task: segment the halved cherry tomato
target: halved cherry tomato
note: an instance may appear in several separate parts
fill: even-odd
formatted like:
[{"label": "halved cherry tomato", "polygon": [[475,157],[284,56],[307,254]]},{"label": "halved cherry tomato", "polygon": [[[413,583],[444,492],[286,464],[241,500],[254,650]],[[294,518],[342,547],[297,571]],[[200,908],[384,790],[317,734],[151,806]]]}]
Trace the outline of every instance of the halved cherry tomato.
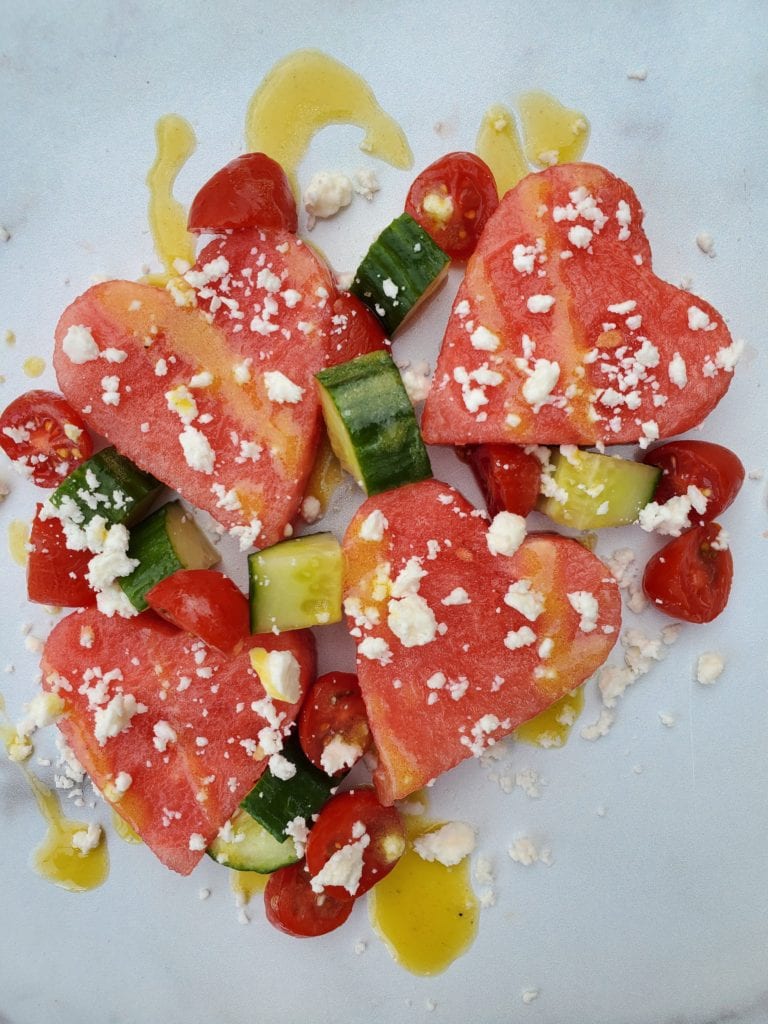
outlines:
[{"label": "halved cherry tomato", "polygon": [[[318,678],[305,698],[298,720],[299,739],[305,754],[316,767],[330,774],[340,774],[351,768],[368,747],[371,738],[365,706],[356,675],[350,673],[330,672]],[[326,748],[336,740],[349,748],[340,752],[347,754],[344,765],[334,772],[326,754]]]},{"label": "halved cherry tomato", "polygon": [[334,344],[330,360],[331,364],[346,362],[361,355],[376,351],[389,350],[391,345],[377,319],[363,303],[350,293],[342,291],[337,293],[333,303],[332,325],[330,331]]},{"label": "halved cherry tomato", "polygon": [[416,177],[406,198],[405,211],[414,218],[443,250],[454,260],[466,260],[472,253],[487,221],[498,205],[498,192],[492,172],[480,158],[469,152],[450,153],[431,164]]},{"label": "halved cherry tomato", "polygon": [[266,917],[273,926],[294,937],[313,937],[329,933],[342,925],[351,914],[354,901],[349,899],[337,900],[327,892],[317,894],[312,890],[310,876],[303,861],[280,869],[271,874],[264,891]]},{"label": "halved cherry tomato", "polygon": [[213,175],[199,190],[191,206],[188,219],[188,229],[194,233],[216,233],[247,228],[268,228],[296,232],[298,225],[296,203],[291,186],[285,173],[278,163],[263,153],[246,153],[232,161]]},{"label": "halved cherry tomato", "polygon": [[494,517],[499,511],[508,511],[525,517],[532,511],[538,498],[541,478],[541,464],[535,456],[525,452],[523,448],[515,445],[488,443],[457,450],[460,457],[469,464],[483,493],[489,514]]},{"label": "halved cherry tomato", "polygon": [[90,551],[76,551],[68,548],[61,523],[58,518],[40,519],[42,505],[38,505],[30,534],[30,548],[27,564],[27,593],[30,601],[47,605],[70,607],[86,607],[96,603],[96,594],[90,587],[85,578],[89,562],[93,556]]},{"label": "halved cherry tomato", "polygon": [[733,574],[733,562],[730,550],[726,546],[718,547],[721,528],[717,523],[707,523],[689,530],[666,545],[649,560],[643,578],[643,586],[645,593],[658,609],[673,617],[694,623],[710,622],[725,609],[729,596]]},{"label": "halved cherry tomato", "polygon": [[239,651],[250,634],[248,601],[230,578],[216,570],[180,570],[160,581],[145,595],[149,606],[158,614],[178,627],[200,638],[208,645],[229,655]]},{"label": "halved cherry tomato", "polygon": [[390,872],[405,851],[405,830],[398,812],[392,807],[386,807],[380,803],[372,789],[366,787],[339,794],[324,805],[310,833],[306,849],[307,868],[314,879],[319,875],[329,860],[344,847],[359,843],[362,848],[362,871],[356,885],[329,884],[322,887],[325,893],[339,900],[356,898],[365,893]]},{"label": "halved cherry tomato", "polygon": [[58,393],[42,390],[32,390],[16,398],[0,415],[0,446],[9,458],[40,487],[55,488],[66,475],[91,456],[93,452],[93,442],[80,415]]},{"label": "halved cherry tomato", "polygon": [[710,521],[718,516],[732,503],[743,484],[745,469],[738,457],[730,450],[718,444],[695,440],[683,440],[666,443],[648,452],[643,459],[644,463],[662,468],[662,474],[653,500],[662,504],[674,496],[686,494],[689,485],[696,486],[707,498],[706,511],[697,517],[702,521]]}]

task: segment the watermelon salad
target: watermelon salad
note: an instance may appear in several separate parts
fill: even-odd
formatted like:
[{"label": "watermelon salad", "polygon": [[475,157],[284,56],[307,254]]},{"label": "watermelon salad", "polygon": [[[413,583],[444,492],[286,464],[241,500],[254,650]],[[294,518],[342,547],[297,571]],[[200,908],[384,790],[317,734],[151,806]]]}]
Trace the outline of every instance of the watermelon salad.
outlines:
[{"label": "watermelon salad", "polygon": [[[36,727],[53,721],[103,797],[167,867],[188,875],[206,854],[232,869],[266,873],[265,912],[275,926],[297,936],[324,934],[346,921],[354,902],[393,868],[407,846],[397,803],[468,758],[476,757],[593,676],[606,660],[622,629],[618,580],[577,533],[630,524],[661,534],[663,545],[647,565],[642,585],[650,601],[677,621],[709,622],[725,608],[734,571],[726,532],[716,520],[737,494],[745,473],[736,454],[707,441],[665,440],[696,427],[725,395],[740,353],[720,314],[703,300],[654,276],[640,202],[628,184],[596,164],[563,164],[529,175],[499,200],[490,170],[473,154],[450,153],[416,177],[402,213],[374,240],[345,290],[317,252],[298,236],[294,195],[282,169],[262,153],[239,157],[204,185],[191,208],[189,229],[213,237],[166,287],[109,280],[89,288],[64,311],[55,332],[54,364],[61,394],[34,390],[14,400],[0,416],[0,444],[17,469],[44,489],[30,533],[28,599],[74,609],[53,628],[42,653],[42,692],[31,704],[21,747]],[[392,356],[398,332],[443,281],[451,263],[466,262],[420,421]],[[323,509],[308,480],[326,439],[365,498],[340,538],[315,523]],[[487,507],[476,508],[451,484],[434,478],[427,444],[451,447],[474,471]],[[357,672],[316,673],[315,636],[342,620],[357,648]],[[235,539],[248,566],[248,596],[217,568],[219,551],[196,519],[199,510]],[[429,854],[452,864],[470,850],[441,849],[435,840]],[[548,530],[528,533],[528,515],[536,510],[550,518]],[[608,448],[637,445],[636,457],[617,457]],[[372,783],[358,783],[365,762]]]}]

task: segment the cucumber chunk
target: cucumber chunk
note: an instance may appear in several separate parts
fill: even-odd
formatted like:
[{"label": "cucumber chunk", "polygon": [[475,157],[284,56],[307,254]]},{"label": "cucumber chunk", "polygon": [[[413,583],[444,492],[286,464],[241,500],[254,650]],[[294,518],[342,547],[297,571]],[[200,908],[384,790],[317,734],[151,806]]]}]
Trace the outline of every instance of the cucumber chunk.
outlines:
[{"label": "cucumber chunk", "polygon": [[139,612],[147,608],[146,593],[158,582],[180,569],[207,569],[219,562],[219,554],[199,528],[191,514],[176,500],[161,507],[131,531],[128,556],[138,560],[139,564],[133,572],[118,581],[129,600]]},{"label": "cucumber chunk", "polygon": [[331,533],[317,533],[282,542],[252,554],[248,557],[249,573],[249,593],[252,633],[258,634],[304,628],[338,622],[342,617],[342,595],[343,561],[341,546]]},{"label": "cucumber chunk", "polygon": [[322,409],[332,447],[342,465],[354,478],[369,496],[432,476],[431,467],[414,412],[398,370],[389,354],[385,352],[373,352],[319,372],[315,377],[318,383]]},{"label": "cucumber chunk", "polygon": [[557,523],[577,529],[624,526],[635,522],[641,509],[652,500],[661,472],[655,467],[632,461],[576,449],[566,455],[557,450],[553,450],[550,463],[551,467],[552,496],[539,498],[537,508]]},{"label": "cucumber chunk", "polygon": [[369,307],[382,324],[388,336],[392,337],[416,309],[438,286],[444,278],[450,264],[450,258],[437,245],[426,231],[408,214],[404,213],[385,228],[371,246],[359,267],[349,290]]},{"label": "cucumber chunk", "polygon": [[153,502],[163,485],[151,475],[140,470],[113,447],[108,447],[95,454],[67,476],[51,495],[50,503],[59,509],[73,503],[83,516],[81,525],[85,525],[98,515],[104,518],[108,524],[122,524],[130,526],[142,518]]},{"label": "cucumber chunk", "polygon": [[268,768],[241,803],[241,808],[249,814],[277,840],[285,838],[285,828],[295,817],[303,817],[309,826],[312,818],[329,799],[332,791],[339,783],[338,779],[332,778],[316,768],[305,756],[296,737],[291,735],[285,742],[282,755],[297,768],[295,774],[287,780],[277,778]]},{"label": "cucumber chunk", "polygon": [[252,871],[264,874],[274,872],[280,868],[297,862],[299,858],[293,841],[290,837],[279,840],[272,835],[249,814],[243,810],[238,810],[233,816],[226,831],[228,838],[217,837],[208,848],[207,853],[219,863],[238,871]]}]

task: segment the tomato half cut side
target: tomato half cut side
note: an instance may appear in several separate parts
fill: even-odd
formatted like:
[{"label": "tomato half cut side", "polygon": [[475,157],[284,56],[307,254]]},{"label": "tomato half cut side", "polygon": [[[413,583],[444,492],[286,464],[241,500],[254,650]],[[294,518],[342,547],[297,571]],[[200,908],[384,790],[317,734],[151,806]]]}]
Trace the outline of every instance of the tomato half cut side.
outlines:
[{"label": "tomato half cut side", "polygon": [[364,787],[337,795],[324,805],[309,835],[306,850],[306,863],[315,887],[338,900],[357,898],[366,892],[389,873],[403,854],[406,845],[405,830],[399,814],[394,808],[382,805],[371,788]]},{"label": "tomato half cut side", "polygon": [[89,562],[93,556],[90,551],[75,551],[67,547],[65,534],[59,519],[53,517],[44,520],[40,518],[42,506],[38,504],[30,533],[27,567],[27,593],[30,601],[46,605],[68,607],[87,607],[96,604],[96,595],[87,582],[86,577]]},{"label": "tomato half cut side", "polygon": [[331,672],[317,678],[305,699],[298,719],[298,733],[301,746],[309,760],[318,768],[330,775],[342,774],[350,769],[369,747],[371,736],[365,707],[357,676],[351,673]]},{"label": "tomato half cut side", "polygon": [[458,449],[459,457],[468,463],[483,493],[489,514],[493,517],[503,510],[525,517],[534,509],[538,498],[541,479],[541,465],[538,459],[519,446],[489,443]]},{"label": "tomato half cut side", "polygon": [[271,874],[264,891],[266,917],[274,927],[294,937],[314,937],[329,933],[342,925],[350,915],[355,901],[334,899],[328,892],[318,894],[313,891],[310,878],[303,861],[280,869]]},{"label": "tomato half cut side", "polygon": [[81,417],[60,394],[43,390],[32,390],[18,397],[7,406],[0,416],[0,447],[22,473],[28,476],[40,487],[51,488],[58,486],[64,477],[93,454],[93,442]]},{"label": "tomato half cut side", "polygon": [[707,523],[689,530],[667,544],[650,559],[645,568],[643,586],[645,593],[658,609],[671,616],[692,623],[704,623],[712,621],[725,609],[729,597],[733,575],[733,560],[718,523]]},{"label": "tomato half cut side", "polygon": [[698,518],[703,521],[710,521],[718,516],[731,505],[743,484],[745,473],[744,466],[734,452],[723,446],[709,442],[694,440],[680,440],[664,444],[646,453],[643,462],[662,468],[662,474],[653,500],[662,504],[674,496],[685,495],[689,486],[696,486],[707,499],[706,509]]},{"label": "tomato half cut side", "polygon": [[263,153],[247,153],[233,160],[213,175],[199,190],[191,206],[188,219],[188,229],[194,233],[218,233],[249,228],[265,228],[297,232],[298,218],[294,195],[286,174],[278,163]]},{"label": "tomato half cut side", "polygon": [[476,155],[466,152],[454,152],[446,155],[424,169],[413,182],[406,199],[405,209],[453,260],[466,260],[471,255],[488,220],[497,207],[499,202],[495,180],[488,166]]},{"label": "tomato half cut side", "polygon": [[145,595],[149,606],[159,615],[179,628],[196,636],[224,654],[233,654],[239,651],[250,634],[248,601],[231,579],[224,574],[214,570],[195,569],[178,571],[160,581]]},{"label": "tomato half cut side", "polygon": [[349,292],[340,291],[333,300],[330,334],[332,346],[330,360],[331,365],[348,361],[357,357],[374,351],[389,350],[391,346],[378,320],[362,302]]}]

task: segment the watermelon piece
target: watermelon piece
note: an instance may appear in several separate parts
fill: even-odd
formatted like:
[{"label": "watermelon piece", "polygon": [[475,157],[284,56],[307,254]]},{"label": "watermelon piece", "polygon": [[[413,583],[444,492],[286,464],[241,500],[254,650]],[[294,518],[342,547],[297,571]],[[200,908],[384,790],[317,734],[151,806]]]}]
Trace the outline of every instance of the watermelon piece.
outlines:
[{"label": "watermelon piece", "polygon": [[[111,281],[94,286],[68,306],[57,326],[54,364],[61,389],[94,430],[108,438],[123,454],[211,515],[240,540],[241,548],[268,546],[282,539],[300,504],[317,443],[320,422],[314,375],[328,362],[331,297],[336,293],[330,274],[308,246],[288,232],[241,231],[209,244],[190,273],[171,292],[127,281]],[[196,300],[198,309],[178,304]]]},{"label": "watermelon piece", "polygon": [[[618,588],[608,569],[578,542],[553,534],[529,535],[512,556],[490,553],[487,518],[452,487],[430,479],[367,499],[351,522],[345,536],[345,609],[357,646],[357,670],[379,759],[374,781],[380,800],[388,804],[409,794],[468,757],[479,756],[486,747],[544,709],[588,678],[606,659],[618,636],[621,614]],[[509,513],[495,519],[492,537]]]},{"label": "watermelon piece", "polygon": [[458,292],[447,327],[422,422],[423,438],[434,445],[490,442],[526,444],[648,444],[654,439],[681,433],[700,423],[727,391],[741,344],[733,342],[720,314],[708,303],[657,278],[651,268],[651,252],[642,227],[643,211],[632,188],[600,166],[568,163],[529,175],[507,193],[485,228]]},{"label": "watermelon piece", "polygon": [[[65,716],[58,722],[61,732],[98,789],[165,865],[180,873],[189,875],[219,830],[262,774],[267,762],[259,748],[259,731],[275,724],[264,716],[279,715],[281,732],[294,720],[300,705],[267,700],[254,710],[251,703],[265,701],[265,690],[250,663],[248,651],[233,657],[226,656],[147,611],[139,619],[108,619],[92,609],[60,620],[47,640],[42,660],[43,688],[58,693],[65,703]],[[315,677],[315,641],[308,630],[258,638],[259,647],[290,651],[299,663],[302,695]],[[120,696],[124,704],[139,711],[120,720]],[[120,793],[128,775],[131,785]]]}]

